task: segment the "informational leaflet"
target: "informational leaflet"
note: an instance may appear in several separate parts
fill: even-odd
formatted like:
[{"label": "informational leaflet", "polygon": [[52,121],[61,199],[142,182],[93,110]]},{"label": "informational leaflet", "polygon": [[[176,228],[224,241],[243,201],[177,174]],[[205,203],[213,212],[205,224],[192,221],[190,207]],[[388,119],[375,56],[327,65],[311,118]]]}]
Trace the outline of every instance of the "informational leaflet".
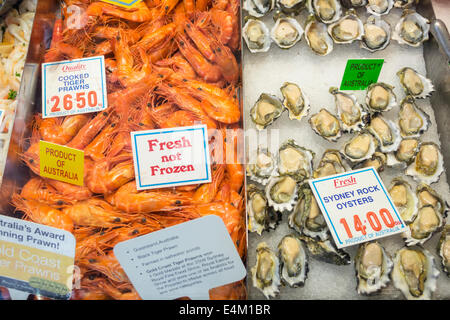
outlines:
[{"label": "informational leaflet", "polygon": [[217,216],[212,215],[197,219],[158,231],[117,244],[114,249],[114,253],[142,299],[149,300],[174,299],[184,297],[195,299],[208,300],[210,289],[238,281],[244,278],[246,274],[245,268],[221,218]]},{"label": "informational leaflet", "polygon": [[309,183],[326,221],[330,231],[338,248],[350,246],[403,232],[407,228],[394,205],[392,200],[375,168],[371,167],[322,178],[309,180]]},{"label": "informational leaflet", "polygon": [[71,232],[31,222],[0,215],[0,286],[8,288],[12,291],[18,291],[25,292],[25,297],[29,294],[40,295],[55,299],[69,299],[71,294],[74,267],[75,245],[75,239]]},{"label": "informational leaflet", "polygon": [[142,190],[166,187],[187,185],[211,182],[211,176],[210,159],[207,129],[205,125],[192,126],[152,130],[131,132],[131,137],[137,190]]},{"label": "informational leaflet", "polygon": [[64,116],[102,111],[107,108],[107,98],[104,56],[97,56],[87,58],[56,62],[42,63],[42,117],[47,118]]},{"label": "informational leaflet", "polygon": [[380,73],[385,59],[349,59],[347,63],[340,87],[340,90],[364,90],[371,84],[377,82]]}]

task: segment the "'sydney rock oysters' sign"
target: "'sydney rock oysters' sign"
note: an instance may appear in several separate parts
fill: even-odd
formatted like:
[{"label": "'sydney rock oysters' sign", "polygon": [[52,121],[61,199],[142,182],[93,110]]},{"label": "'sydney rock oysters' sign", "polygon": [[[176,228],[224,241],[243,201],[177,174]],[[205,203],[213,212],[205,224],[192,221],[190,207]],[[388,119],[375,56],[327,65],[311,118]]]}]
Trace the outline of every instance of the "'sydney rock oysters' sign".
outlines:
[{"label": "'sydney rock oysters' sign", "polygon": [[205,183],[211,182],[210,161],[207,129],[205,125],[200,125],[196,126],[183,127],[154,130],[131,132],[131,136],[137,189],[142,190],[166,187],[187,185]]}]

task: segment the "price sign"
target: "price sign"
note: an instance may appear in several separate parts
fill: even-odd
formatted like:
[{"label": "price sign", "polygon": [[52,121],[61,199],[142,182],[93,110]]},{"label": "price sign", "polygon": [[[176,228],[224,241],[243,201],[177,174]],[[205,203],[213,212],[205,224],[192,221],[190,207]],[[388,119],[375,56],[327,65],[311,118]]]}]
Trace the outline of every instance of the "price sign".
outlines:
[{"label": "price sign", "polygon": [[105,69],[103,56],[57,62],[45,63],[42,66],[42,77],[43,81],[42,90],[42,118],[56,117],[101,111],[107,108],[107,99]]},{"label": "price sign", "polygon": [[346,66],[342,81],[340,86],[340,90],[363,90],[367,88],[370,84],[377,82],[382,67],[385,59],[349,59]]},{"label": "price sign", "polygon": [[376,170],[371,167],[308,181],[326,220],[337,247],[341,248],[399,233],[405,231],[406,227],[391,199]]}]

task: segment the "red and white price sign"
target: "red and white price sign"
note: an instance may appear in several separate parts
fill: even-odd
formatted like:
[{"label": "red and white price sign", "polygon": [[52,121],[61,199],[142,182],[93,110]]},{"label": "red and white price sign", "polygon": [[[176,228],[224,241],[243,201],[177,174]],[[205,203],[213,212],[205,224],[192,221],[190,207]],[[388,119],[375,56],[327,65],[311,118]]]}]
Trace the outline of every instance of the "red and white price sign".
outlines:
[{"label": "red and white price sign", "polygon": [[107,108],[107,96],[104,57],[101,56],[65,61],[46,63],[42,64],[42,117],[47,118],[102,111]]},{"label": "red and white price sign", "polygon": [[309,183],[326,221],[336,244],[338,248],[342,248],[403,232],[407,228],[394,205],[376,170],[371,167],[317,179],[311,179]]}]

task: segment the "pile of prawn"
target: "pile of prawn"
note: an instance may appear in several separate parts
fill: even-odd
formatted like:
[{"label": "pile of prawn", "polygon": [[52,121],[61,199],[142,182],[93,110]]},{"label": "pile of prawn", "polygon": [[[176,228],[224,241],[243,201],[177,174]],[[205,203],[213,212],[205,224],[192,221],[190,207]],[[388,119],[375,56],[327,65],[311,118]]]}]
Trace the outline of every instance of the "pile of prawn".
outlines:
[{"label": "pile of prawn", "polygon": [[[80,274],[75,280],[72,299],[140,299],[111,250],[117,243],[174,225],[207,215],[217,215],[222,218],[241,257],[245,258],[246,234],[243,181],[244,171],[238,147],[242,142],[240,132],[241,112],[237,91],[240,86],[240,69],[237,57],[240,49],[239,0],[143,0],[130,10],[100,1],[78,0],[64,0],[61,17],[55,23],[51,45],[45,56],[46,62],[104,55],[107,70],[108,108],[103,112],[42,119],[40,114],[35,116],[29,148],[21,154],[21,158],[32,171],[32,177],[12,199],[12,203],[26,219],[73,232],[77,241],[75,262]],[[193,125],[202,123],[208,126],[212,167],[212,182],[207,184],[141,191],[136,190],[130,134],[134,131]],[[85,186],[77,186],[39,176],[39,139],[85,151]],[[244,281],[210,290],[211,299],[244,299],[246,295]]]}]

